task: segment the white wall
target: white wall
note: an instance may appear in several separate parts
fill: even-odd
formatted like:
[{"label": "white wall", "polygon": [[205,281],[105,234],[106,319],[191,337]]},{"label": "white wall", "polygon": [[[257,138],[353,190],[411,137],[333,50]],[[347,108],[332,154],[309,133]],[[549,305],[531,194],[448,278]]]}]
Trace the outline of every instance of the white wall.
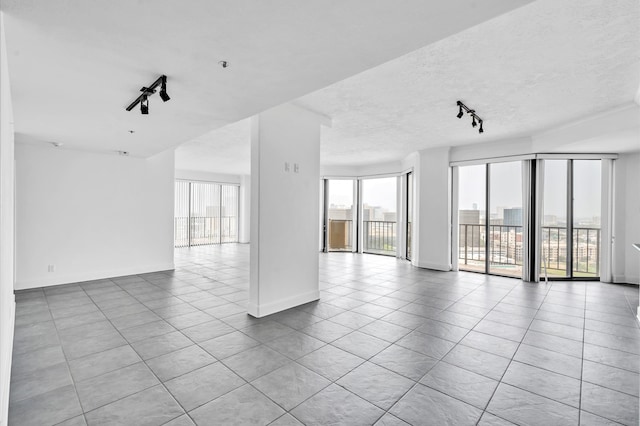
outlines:
[{"label": "white wall", "polygon": [[622,154],[615,162],[615,183],[614,232],[615,240],[613,252],[613,282],[631,283],[640,284],[640,253],[630,245],[634,243],[640,243],[640,153]]},{"label": "white wall", "polygon": [[[16,288],[20,289],[66,283],[169,269],[173,269],[174,153],[172,149],[146,159],[83,152],[48,146],[43,147],[18,143],[16,147],[17,259]],[[48,265],[54,265],[56,272],[48,272]]]},{"label": "white wall", "polygon": [[415,217],[415,225],[414,238],[416,242],[412,259],[414,265],[425,268],[447,271],[452,269],[451,254],[451,174],[449,164],[449,147],[424,150],[419,152],[420,157],[415,171],[417,215]]},{"label": "white wall", "polygon": [[[324,118],[304,109],[287,104],[262,112],[252,120],[251,221],[251,268],[249,314],[260,317],[319,299],[319,271],[318,246],[320,155],[320,126]],[[290,171],[285,171],[285,162],[289,163]],[[295,173],[295,164],[299,164],[299,171]]]},{"label": "white wall", "polygon": [[15,306],[13,289],[14,283],[14,137],[12,108],[7,60],[7,55],[4,30],[3,13],[0,11],[0,425],[7,425],[9,394],[15,312]]}]

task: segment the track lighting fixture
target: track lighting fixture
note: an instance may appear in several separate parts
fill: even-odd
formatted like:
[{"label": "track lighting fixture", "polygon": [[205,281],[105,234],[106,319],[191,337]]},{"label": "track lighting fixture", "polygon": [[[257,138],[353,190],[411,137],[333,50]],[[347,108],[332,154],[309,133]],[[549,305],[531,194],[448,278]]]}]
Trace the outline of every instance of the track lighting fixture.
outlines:
[{"label": "track lighting fixture", "polygon": [[460,101],[457,101],[456,105],[459,106],[459,112],[456,117],[460,119],[463,117],[465,111],[472,116],[472,127],[476,127],[480,125],[479,129],[479,133],[484,133],[483,126],[483,120],[476,114],[475,110],[469,108],[464,104]]},{"label": "track lighting fixture", "polygon": [[167,78],[165,75],[162,75],[152,84],[148,87],[143,87],[139,90],[143,93],[137,97],[126,109],[127,111],[131,111],[136,105],[140,104],[141,108],[141,114],[147,115],[149,112],[149,96],[155,93],[158,86],[161,86],[160,95],[161,99],[165,102],[170,100],[167,90],[166,84]]},{"label": "track lighting fixture", "polygon": [[141,110],[141,114],[147,115],[149,112],[148,101],[148,97],[147,95],[143,95],[143,97],[141,101],[140,102]]}]

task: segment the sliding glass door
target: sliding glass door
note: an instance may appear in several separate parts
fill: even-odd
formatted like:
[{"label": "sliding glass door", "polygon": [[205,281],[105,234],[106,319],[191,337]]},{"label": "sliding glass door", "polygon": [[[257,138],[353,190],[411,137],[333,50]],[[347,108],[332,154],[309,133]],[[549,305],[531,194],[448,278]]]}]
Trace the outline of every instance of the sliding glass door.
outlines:
[{"label": "sliding glass door", "polygon": [[185,247],[233,242],[238,242],[239,187],[237,185],[178,180],[175,184],[174,247]]},{"label": "sliding glass door", "polygon": [[459,233],[458,268],[462,270],[517,277],[522,276],[523,258],[523,220],[522,197],[522,162],[509,162],[458,167],[458,211]]},{"label": "sliding glass door", "polygon": [[397,251],[397,195],[398,177],[389,177],[385,178],[361,179],[362,203],[362,252],[367,253],[381,254],[395,256]]},{"label": "sliding glass door", "polygon": [[601,253],[600,247],[601,237],[601,160],[562,160],[544,160],[544,211],[542,223],[541,258],[540,273],[541,277],[558,278],[598,278],[600,274],[599,266]]},{"label": "sliding glass door", "polygon": [[355,229],[354,224],[355,211],[354,204],[354,180],[350,179],[328,179],[326,187],[326,215],[327,221],[326,225],[327,235],[326,237],[327,251],[347,251],[349,252],[354,250],[354,233]]}]

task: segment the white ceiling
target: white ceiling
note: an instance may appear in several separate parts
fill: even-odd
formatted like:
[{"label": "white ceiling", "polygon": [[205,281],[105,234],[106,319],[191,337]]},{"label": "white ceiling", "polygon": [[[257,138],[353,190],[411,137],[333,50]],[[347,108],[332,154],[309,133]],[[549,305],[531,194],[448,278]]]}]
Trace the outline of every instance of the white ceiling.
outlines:
[{"label": "white ceiling", "polygon": [[[445,145],[455,146],[534,135],[563,124],[631,103],[640,85],[640,3],[636,0],[539,0],[528,5],[297,99],[296,103],[331,117],[332,128],[323,128],[321,151],[323,165],[358,165],[397,160],[416,150]],[[180,167],[243,173],[249,172],[249,122],[245,121],[206,134],[178,148],[176,160]],[[459,99],[476,110],[485,121],[485,133],[481,135],[471,127],[468,119],[457,120],[455,102]],[[637,130],[625,133],[628,137],[615,137],[599,150],[619,150],[637,149]],[[592,143],[583,145],[585,150],[598,150]],[[576,152],[582,150],[579,142],[569,147]]]},{"label": "white ceiling", "polygon": [[[61,142],[67,148],[107,151],[124,150],[136,156],[148,156],[336,82],[528,3],[533,0],[460,0],[448,2],[405,0],[401,3],[385,0],[190,0],[72,0],[58,1],[36,0],[2,0],[1,9],[4,13],[17,140]],[[170,101],[164,105],[156,95],[150,99],[150,114],[144,117],[136,110],[127,113],[124,108],[139,94],[139,88],[152,82],[161,74],[167,74]],[[223,70],[217,63],[223,59],[231,66]]]}]

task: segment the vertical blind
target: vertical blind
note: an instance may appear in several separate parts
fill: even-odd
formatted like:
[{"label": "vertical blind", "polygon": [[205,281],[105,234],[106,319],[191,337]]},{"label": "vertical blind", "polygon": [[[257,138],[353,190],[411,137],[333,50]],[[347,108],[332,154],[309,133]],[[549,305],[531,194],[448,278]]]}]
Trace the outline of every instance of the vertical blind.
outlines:
[{"label": "vertical blind", "polygon": [[186,247],[234,242],[238,242],[238,217],[239,189],[237,185],[187,181],[177,180],[175,187],[175,216],[174,223],[175,247]]}]

